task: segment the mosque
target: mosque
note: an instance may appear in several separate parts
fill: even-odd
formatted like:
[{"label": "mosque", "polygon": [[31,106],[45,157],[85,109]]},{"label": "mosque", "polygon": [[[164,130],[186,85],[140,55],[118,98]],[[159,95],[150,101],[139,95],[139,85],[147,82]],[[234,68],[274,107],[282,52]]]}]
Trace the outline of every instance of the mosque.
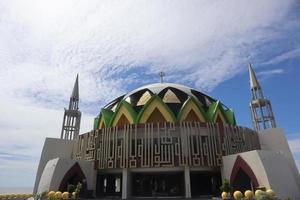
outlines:
[{"label": "mosque", "polygon": [[251,96],[250,107],[253,125],[254,129],[239,126],[236,122],[234,112],[218,100],[195,89],[182,85],[162,82],[143,86],[118,97],[103,107],[94,121],[94,127],[90,132],[79,134],[81,114],[79,110],[79,85],[77,76],[68,108],[64,113],[62,129],[60,138],[46,138],[38,167],[34,189],[34,193],[40,193],[46,191],[66,191],[69,184],[83,183],[82,195],[97,198],[118,198],[123,199],[152,197],[193,198],[218,196],[220,192],[220,186],[225,179],[229,180],[233,190],[254,190],[258,187],[272,188],[276,193],[278,197],[300,198],[300,183],[299,174],[293,157],[282,129],[276,127],[275,121],[270,101],[264,97],[261,87],[250,63],[249,70]]}]

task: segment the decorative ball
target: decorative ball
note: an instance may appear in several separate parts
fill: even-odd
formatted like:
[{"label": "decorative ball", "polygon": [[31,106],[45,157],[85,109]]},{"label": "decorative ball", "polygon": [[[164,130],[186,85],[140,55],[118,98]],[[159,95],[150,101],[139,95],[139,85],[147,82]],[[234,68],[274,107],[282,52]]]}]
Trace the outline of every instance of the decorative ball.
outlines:
[{"label": "decorative ball", "polygon": [[221,198],[224,199],[226,199],[228,195],[228,193],[226,192],[222,192],[221,194]]},{"label": "decorative ball", "polygon": [[253,199],[254,194],[253,193],[251,190],[246,190],[244,194],[245,198],[249,200]]},{"label": "decorative ball", "polygon": [[69,192],[63,192],[62,195],[63,200],[64,199],[68,199],[69,197]]},{"label": "decorative ball", "polygon": [[48,192],[47,196],[49,197],[53,197],[55,194],[55,192],[53,191],[49,191],[51,192]]},{"label": "decorative ball", "polygon": [[76,194],[78,193],[74,191],[73,193],[72,191],[72,198],[75,198],[76,199],[78,194]]},{"label": "decorative ball", "polygon": [[258,198],[264,193],[262,190],[256,190],[255,193],[255,197]]},{"label": "decorative ball", "polygon": [[233,194],[234,199],[239,200],[243,197],[243,194],[239,191],[235,191]]},{"label": "decorative ball", "polygon": [[269,197],[273,198],[275,195],[274,191],[272,189],[268,189],[266,192]]},{"label": "decorative ball", "polygon": [[55,198],[60,199],[62,198],[62,192],[58,191],[55,193]]}]

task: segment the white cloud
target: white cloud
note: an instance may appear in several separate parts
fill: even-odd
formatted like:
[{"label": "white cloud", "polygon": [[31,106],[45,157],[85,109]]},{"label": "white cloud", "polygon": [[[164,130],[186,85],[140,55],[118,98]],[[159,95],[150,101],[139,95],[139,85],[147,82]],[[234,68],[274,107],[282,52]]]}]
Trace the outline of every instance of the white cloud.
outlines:
[{"label": "white cloud", "polygon": [[284,70],[282,69],[271,69],[273,70],[268,70],[262,71],[256,74],[259,75],[271,75],[280,74],[284,73]]},{"label": "white cloud", "polygon": [[249,53],[255,54],[253,48],[257,45],[273,39],[276,35],[271,27],[282,20],[290,8],[292,1],[258,1],[187,1],[91,1],[87,3],[83,1],[37,1],[27,2],[17,1],[7,2],[3,7],[0,24],[1,36],[0,59],[4,66],[0,70],[0,80],[1,90],[4,94],[17,93],[21,96],[28,94],[37,96],[43,100],[54,97],[61,101],[67,98],[77,72],[80,73],[81,87],[81,98],[87,102],[100,100],[106,102],[127,90],[125,83],[143,83],[143,73],[153,76],[150,81],[159,81],[157,74],[161,69],[167,73],[166,79],[170,81],[188,82],[199,88],[210,90],[223,81],[229,79],[247,68],[246,60]]},{"label": "white cloud", "polygon": [[266,70],[258,72],[257,75],[258,76],[260,80],[264,80],[272,77],[278,75],[284,74],[285,72],[285,70],[283,69],[269,69],[271,70]]},{"label": "white cloud", "polygon": [[296,58],[296,57],[300,57],[300,48],[296,48],[296,49],[291,50],[287,52],[285,52],[275,57],[268,61],[263,63],[265,65],[270,65],[280,63],[289,59]]},{"label": "white cloud", "polygon": [[[210,90],[222,82],[246,70],[249,56],[258,56],[257,47],[280,37],[279,24],[284,21],[294,2],[290,0],[216,1],[135,1],[131,0],[127,1],[80,1],[67,0],[33,1],[8,1],[0,3],[0,135],[0,150],[6,159],[1,169],[6,172],[11,165],[13,172],[0,174],[0,185],[12,174],[20,175],[18,167],[21,161],[8,159],[5,155],[9,152],[16,160],[24,155],[27,168],[33,175],[36,169],[29,164],[36,163],[39,158],[44,137],[59,137],[62,117],[62,107],[66,106],[77,72],[80,76],[80,93],[82,110],[94,114],[100,110],[100,106],[134,86],[159,81],[158,71],[165,71],[167,81],[186,83],[199,89]],[[92,118],[89,114],[83,113],[82,133],[91,128]],[[16,181],[18,177],[9,177]],[[33,183],[34,176],[28,183]]]},{"label": "white cloud", "polygon": [[[51,109],[28,105],[21,104],[17,101],[12,99],[3,98],[2,97],[0,107],[1,112],[0,119],[0,186],[29,186],[33,185],[36,171],[43,144],[46,137],[60,137],[60,132],[62,123],[63,109],[59,111]],[[81,132],[86,132],[91,130],[93,118],[89,114],[83,113]],[[20,176],[21,172],[23,172],[25,176]],[[31,176],[27,177],[27,174],[32,174]],[[9,183],[6,181],[10,179]]]}]

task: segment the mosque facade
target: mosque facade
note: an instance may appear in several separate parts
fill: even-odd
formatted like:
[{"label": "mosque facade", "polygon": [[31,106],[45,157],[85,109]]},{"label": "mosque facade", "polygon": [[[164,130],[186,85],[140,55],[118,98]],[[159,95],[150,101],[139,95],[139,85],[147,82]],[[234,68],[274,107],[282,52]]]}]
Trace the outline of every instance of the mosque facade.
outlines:
[{"label": "mosque facade", "polygon": [[69,184],[83,183],[82,195],[97,198],[114,198],[127,199],[131,198],[162,197],[187,198],[219,196],[220,192],[220,186],[225,179],[229,180],[233,190],[254,190],[258,187],[272,188],[279,197],[300,198],[300,183],[299,174],[293,157],[282,129],[277,128],[270,101],[264,97],[261,87],[250,64],[249,69],[251,96],[250,108],[254,130],[237,125],[233,110],[227,107],[221,102],[195,89],[182,85],[171,83],[157,83],[143,86],[115,99],[102,108],[95,120],[93,130],[79,135],[81,113],[78,106],[79,100],[79,86],[77,77],[70,100],[69,107],[65,109],[61,134],[61,138],[46,138],[42,152],[35,182],[34,193],[40,193],[46,191],[66,191]]}]

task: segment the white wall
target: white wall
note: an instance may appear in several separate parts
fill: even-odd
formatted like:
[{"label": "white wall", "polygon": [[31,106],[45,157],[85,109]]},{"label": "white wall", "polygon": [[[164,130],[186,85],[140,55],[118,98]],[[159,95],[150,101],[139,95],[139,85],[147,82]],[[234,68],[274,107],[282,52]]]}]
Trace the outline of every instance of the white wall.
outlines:
[{"label": "white wall", "polygon": [[[77,162],[82,170],[86,178],[87,184],[87,189],[90,190],[94,190],[94,188],[95,171],[93,168],[93,162],[89,161],[77,161],[69,159],[66,159],[56,158],[47,162],[42,174],[41,177],[38,187],[37,193],[41,193],[45,191],[58,191],[60,184],[68,170]],[[65,191],[60,191],[63,192]]]},{"label": "white wall", "polygon": [[298,189],[300,190],[300,178],[298,170],[293,156],[287,141],[284,133],[282,129],[278,128],[272,128],[264,130],[263,130],[258,133],[262,151],[263,150],[273,151],[280,154],[281,154],[287,159],[289,166],[290,164],[291,171],[296,179]]},{"label": "white wall", "polygon": [[39,164],[36,177],[33,193],[36,194],[40,180],[42,173],[43,172],[47,162],[52,159],[57,158],[62,158],[71,159],[72,152],[73,148],[73,145],[74,141],[54,138],[46,138],[45,141],[41,155]]},{"label": "white wall", "polygon": [[253,171],[258,181],[258,184],[267,188],[272,188],[275,192],[278,197],[283,198],[290,197],[298,199],[300,198],[300,192],[298,188],[296,183],[297,179],[294,175],[288,160],[283,154],[274,151],[258,150],[231,155],[223,157],[223,165],[222,173],[224,178],[230,180],[231,173],[236,159],[239,154]]}]

